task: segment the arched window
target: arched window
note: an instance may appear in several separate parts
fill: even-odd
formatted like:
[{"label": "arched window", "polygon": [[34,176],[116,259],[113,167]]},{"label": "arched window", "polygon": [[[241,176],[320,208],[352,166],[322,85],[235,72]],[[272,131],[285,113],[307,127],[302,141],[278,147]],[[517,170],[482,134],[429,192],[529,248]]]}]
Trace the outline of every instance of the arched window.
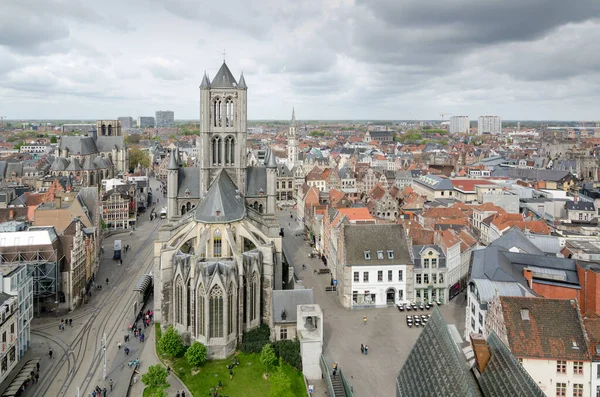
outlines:
[{"label": "arched window", "polygon": [[217,136],[212,139],[212,161],[213,165],[221,165],[222,163],[222,144],[221,146],[222,141],[220,137]]},{"label": "arched window", "polygon": [[189,326],[191,323],[191,291],[191,280],[188,280],[186,292],[186,321],[184,325]]},{"label": "arched window", "polygon": [[219,229],[217,229],[214,234],[213,243],[213,257],[221,257],[222,255],[222,242],[221,233]]},{"label": "arched window", "polygon": [[108,127],[108,136],[112,136],[112,125],[109,124]]},{"label": "arched window", "polygon": [[228,334],[232,334],[234,331],[234,321],[233,323],[234,315],[234,311],[236,306],[234,303],[234,286],[235,285],[231,284],[229,289],[228,296],[228,313],[227,320],[228,318],[227,327]]},{"label": "arched window", "polygon": [[226,115],[225,126],[228,127],[233,127],[234,123],[234,118],[235,108],[233,99],[230,97],[228,97],[225,102],[226,106]]},{"label": "arched window", "polygon": [[217,285],[212,288],[210,296],[209,313],[209,324],[210,330],[209,337],[212,338],[223,337],[223,290]]},{"label": "arched window", "polygon": [[102,124],[101,129],[101,135],[104,135],[102,136],[106,135],[106,125],[104,124]]},{"label": "arched window", "polygon": [[184,286],[181,277],[178,277],[175,286],[175,314],[174,319],[176,323],[182,324],[183,318],[183,300],[184,298],[183,294]]},{"label": "arched window", "polygon": [[206,335],[205,326],[205,292],[202,284],[199,285],[197,292],[197,313],[198,327],[197,334],[204,336]]},{"label": "arched window", "polygon": [[217,97],[217,98],[214,99],[213,104],[213,115],[214,125],[215,127],[220,126],[222,125],[223,109],[223,105],[221,99]]},{"label": "arched window", "polygon": [[225,164],[226,166],[235,164],[235,142],[233,137],[232,136],[228,136],[225,140],[225,149],[224,147],[225,155]]},{"label": "arched window", "polygon": [[256,320],[257,316],[257,301],[259,298],[258,273],[254,272],[251,280],[250,291],[250,301],[251,309],[250,307],[251,314],[250,321]]},{"label": "arched window", "polygon": [[184,215],[186,212],[186,206],[184,205],[182,205],[181,210],[181,215]]},{"label": "arched window", "polygon": [[263,204],[259,204],[259,213],[263,213]]}]

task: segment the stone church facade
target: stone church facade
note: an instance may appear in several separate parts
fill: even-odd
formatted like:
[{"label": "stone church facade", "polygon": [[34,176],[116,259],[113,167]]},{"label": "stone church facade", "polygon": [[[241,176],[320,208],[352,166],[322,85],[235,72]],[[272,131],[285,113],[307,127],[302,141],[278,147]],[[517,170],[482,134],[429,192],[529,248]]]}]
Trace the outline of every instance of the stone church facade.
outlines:
[{"label": "stone church facade", "polygon": [[209,358],[224,358],[233,353],[245,332],[271,320],[272,291],[282,287],[282,247],[278,221],[275,215],[277,169],[274,155],[270,151],[264,164],[254,167],[247,166],[246,129],[246,86],[243,75],[237,82],[224,62],[212,82],[205,74],[200,89],[200,161],[198,167],[183,167],[177,148],[171,152],[167,170],[167,222],[161,227],[154,251],[155,303],[155,317],[165,328],[172,324],[189,342],[198,341],[207,346]]}]

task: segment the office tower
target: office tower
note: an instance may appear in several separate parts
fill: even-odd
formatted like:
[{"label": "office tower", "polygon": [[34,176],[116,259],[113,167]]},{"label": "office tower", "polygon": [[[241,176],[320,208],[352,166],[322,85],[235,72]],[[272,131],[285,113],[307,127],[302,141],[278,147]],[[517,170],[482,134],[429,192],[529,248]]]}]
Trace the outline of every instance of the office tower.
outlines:
[{"label": "office tower", "polygon": [[123,116],[125,117],[118,117],[118,121],[119,120],[121,124],[121,128],[125,129],[132,128],[133,128],[133,118],[128,116]]},{"label": "office tower", "polygon": [[502,131],[502,125],[501,118],[497,116],[480,116],[478,120],[478,135],[485,134],[500,134]]},{"label": "office tower", "polygon": [[450,119],[450,127],[449,131],[451,134],[460,133],[469,133],[470,127],[470,122],[468,116],[452,116]]},{"label": "office tower", "polygon": [[154,117],[149,117],[142,116],[138,117],[138,128],[153,128],[155,124],[155,120]]}]

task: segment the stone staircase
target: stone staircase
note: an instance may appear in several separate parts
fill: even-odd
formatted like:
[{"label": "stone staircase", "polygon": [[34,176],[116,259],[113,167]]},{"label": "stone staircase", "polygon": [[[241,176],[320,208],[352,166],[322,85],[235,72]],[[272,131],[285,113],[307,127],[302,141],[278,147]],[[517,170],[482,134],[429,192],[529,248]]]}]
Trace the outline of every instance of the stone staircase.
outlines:
[{"label": "stone staircase", "polygon": [[342,381],[341,377],[338,373],[338,375],[334,377],[332,375],[331,380],[333,387],[334,393],[334,397],[346,397],[346,395]]}]

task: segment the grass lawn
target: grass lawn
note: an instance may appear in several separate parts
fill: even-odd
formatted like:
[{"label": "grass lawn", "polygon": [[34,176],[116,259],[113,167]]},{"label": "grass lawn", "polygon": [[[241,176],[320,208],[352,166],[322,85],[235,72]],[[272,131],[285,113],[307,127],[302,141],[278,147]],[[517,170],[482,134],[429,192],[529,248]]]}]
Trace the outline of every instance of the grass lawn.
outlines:
[{"label": "grass lawn", "polygon": [[[234,375],[232,380],[229,380],[229,371],[226,367],[233,362],[233,357],[225,360],[209,360],[195,372],[183,357],[172,360],[168,360],[161,355],[163,362],[168,363],[172,369],[185,384],[195,397],[204,397],[208,396],[211,388],[218,386],[220,380],[224,386],[220,394],[232,397],[265,397],[269,396],[270,385],[269,381],[262,378],[265,370],[261,363],[259,354],[250,354],[240,353],[238,356],[239,366],[233,368]],[[284,371],[292,382],[292,392],[298,397],[307,396],[302,373],[284,362]],[[153,394],[147,394],[144,390],[144,397],[149,397]],[[276,368],[270,371],[274,372]]]}]

